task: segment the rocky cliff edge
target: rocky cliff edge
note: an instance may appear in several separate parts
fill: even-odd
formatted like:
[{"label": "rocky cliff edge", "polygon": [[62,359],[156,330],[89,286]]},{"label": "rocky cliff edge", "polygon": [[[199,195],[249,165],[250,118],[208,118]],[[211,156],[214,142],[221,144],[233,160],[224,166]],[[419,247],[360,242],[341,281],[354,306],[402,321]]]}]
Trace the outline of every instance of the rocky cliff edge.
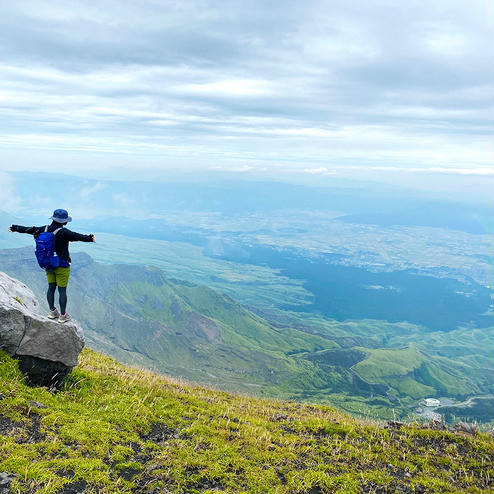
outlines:
[{"label": "rocky cliff edge", "polygon": [[39,303],[31,290],[23,283],[0,271],[0,349],[19,360],[19,366],[21,370],[32,384],[48,386],[58,386],[77,363],[79,354],[84,346],[84,338],[82,329],[77,322],[71,321],[62,324],[43,315]]}]

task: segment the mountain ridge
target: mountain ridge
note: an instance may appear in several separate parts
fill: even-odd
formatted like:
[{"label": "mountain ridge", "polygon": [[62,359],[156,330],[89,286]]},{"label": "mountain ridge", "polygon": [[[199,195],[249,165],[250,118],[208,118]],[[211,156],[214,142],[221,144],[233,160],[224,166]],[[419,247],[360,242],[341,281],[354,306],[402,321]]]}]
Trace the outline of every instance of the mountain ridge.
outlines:
[{"label": "mountain ridge", "polygon": [[[453,396],[462,401],[472,396],[487,396],[492,388],[492,377],[486,366],[490,363],[479,354],[475,359],[454,360],[448,355],[437,355],[420,347],[412,350],[409,326],[390,325],[394,341],[390,349],[383,346],[386,336],[376,338],[386,325],[378,321],[370,321],[360,328],[349,322],[333,327],[303,325],[294,315],[287,314],[287,325],[276,325],[249,310],[228,296],[206,287],[178,280],[172,281],[158,268],[130,265],[112,265],[96,263],[87,254],[75,253],[69,295],[69,310],[84,325],[88,342],[95,349],[109,353],[123,362],[143,366],[166,374],[220,387],[230,390],[304,401],[330,403],[355,414],[385,418],[408,417],[423,397]],[[0,251],[0,268],[31,286],[41,301],[45,296],[46,282],[43,274],[37,266],[31,248]],[[489,340],[489,336],[477,331],[475,341]],[[450,343],[454,341],[454,333],[447,336]]]}]

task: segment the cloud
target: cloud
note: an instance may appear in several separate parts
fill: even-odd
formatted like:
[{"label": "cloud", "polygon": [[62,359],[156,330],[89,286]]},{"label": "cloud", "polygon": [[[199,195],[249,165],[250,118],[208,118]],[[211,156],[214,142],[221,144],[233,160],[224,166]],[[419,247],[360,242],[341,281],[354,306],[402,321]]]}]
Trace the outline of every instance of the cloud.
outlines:
[{"label": "cloud", "polygon": [[488,168],[455,168],[433,167],[426,168],[412,167],[375,166],[358,166],[348,165],[344,167],[325,168],[327,167],[311,168],[307,168],[300,170],[300,172],[315,175],[335,175],[350,171],[363,171],[390,172],[422,174],[438,174],[472,176],[494,176],[494,167]]},{"label": "cloud", "polygon": [[101,182],[96,182],[94,185],[90,186],[86,186],[81,188],[79,194],[82,199],[88,199],[95,193],[106,188],[107,188],[107,184],[105,184]]},{"label": "cloud", "polygon": [[[152,158],[156,167],[200,167],[221,166],[227,169],[262,168],[288,164],[307,173],[331,173],[332,167],[350,163],[364,167],[381,166],[427,170],[484,170],[492,164],[492,98],[492,3],[479,0],[412,1],[405,4],[385,1],[237,2],[201,1],[144,0],[135,3],[110,0],[84,5],[75,0],[47,2],[28,0],[0,5],[0,140],[4,149],[0,159],[17,152],[32,153],[25,166],[35,168],[41,151],[48,153],[53,168],[63,165],[83,173],[92,168],[119,166],[108,155],[126,157],[119,162],[136,171]],[[80,153],[92,156],[85,165],[76,156]]]},{"label": "cloud", "polygon": [[494,168],[481,168],[469,169],[447,168],[431,168],[427,170],[433,173],[454,174],[461,175],[484,176],[494,176]]},{"label": "cloud", "polygon": [[13,213],[19,210],[19,207],[21,203],[20,199],[15,191],[15,185],[13,180],[10,174],[0,171],[0,199],[1,209],[8,212]]},{"label": "cloud", "polygon": [[314,175],[334,175],[338,173],[336,170],[331,170],[325,167],[321,167],[317,168],[306,168],[302,170],[302,172]]},{"label": "cloud", "polygon": [[257,172],[264,172],[268,171],[268,167],[261,167],[246,165],[242,165],[238,166],[212,166],[207,169],[214,171],[222,172],[239,173],[246,173],[254,171]]},{"label": "cloud", "polygon": [[232,79],[228,80],[220,80],[203,84],[190,84],[180,88],[184,93],[209,94],[215,96],[219,94],[234,97],[247,97],[272,95],[274,91],[269,82],[261,80],[247,80]]},{"label": "cloud", "polygon": [[112,194],[112,198],[115,202],[117,204],[121,207],[127,208],[128,207],[135,207],[137,204],[137,200],[130,195],[122,192],[123,193]]}]

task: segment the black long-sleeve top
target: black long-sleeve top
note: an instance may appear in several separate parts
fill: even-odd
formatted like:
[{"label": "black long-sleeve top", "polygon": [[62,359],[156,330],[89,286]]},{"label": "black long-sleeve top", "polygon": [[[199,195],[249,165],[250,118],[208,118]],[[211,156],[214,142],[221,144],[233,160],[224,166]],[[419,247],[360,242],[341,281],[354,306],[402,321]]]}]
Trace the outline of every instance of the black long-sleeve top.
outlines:
[{"label": "black long-sleeve top", "polygon": [[[66,228],[61,224],[53,221],[48,227],[47,231],[54,232],[57,228],[61,228],[55,236],[55,251],[60,259],[69,263],[71,262],[69,251],[69,242],[75,241],[92,242],[93,240],[92,235],[86,235],[74,232]],[[45,231],[46,225],[38,227],[35,226],[29,227],[18,225],[11,225],[11,230],[15,232],[31,234],[36,238],[41,233]]]}]

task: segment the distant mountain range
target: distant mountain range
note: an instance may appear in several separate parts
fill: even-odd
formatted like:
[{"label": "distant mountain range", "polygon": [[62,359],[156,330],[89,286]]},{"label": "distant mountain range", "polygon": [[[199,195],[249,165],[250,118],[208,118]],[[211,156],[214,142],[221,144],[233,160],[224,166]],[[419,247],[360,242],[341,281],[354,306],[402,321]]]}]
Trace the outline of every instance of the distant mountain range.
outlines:
[{"label": "distant mountain range", "polygon": [[386,227],[400,225],[411,225],[452,229],[475,234],[489,234],[494,232],[494,224],[492,220],[492,210],[452,203],[424,203],[419,205],[403,207],[385,212],[371,212],[352,214],[341,216],[337,220],[359,224],[372,224]]},{"label": "distant mountain range", "polygon": [[[458,359],[438,333],[426,336],[439,341],[438,348],[445,348],[441,355],[432,343],[428,352],[417,343],[419,328],[405,324],[392,326],[395,336],[389,338],[390,324],[368,321],[361,327],[340,323],[333,328],[303,321],[294,313],[287,313],[285,324],[279,324],[280,316],[252,312],[229,297],[207,287],[169,278],[159,269],[141,266],[96,263],[87,254],[75,253],[69,288],[69,312],[84,325],[89,346],[107,353],[126,363],[136,364],[168,374],[228,389],[266,395],[333,403],[351,412],[386,417],[396,414],[406,416],[420,399],[429,396],[447,396],[459,399],[492,393],[492,361],[485,352],[491,337],[487,331],[465,329],[448,333],[449,345],[463,345],[463,355]],[[0,270],[25,282],[44,303],[46,279],[34,260],[32,248],[0,250]],[[469,347],[464,341],[473,341]]]},{"label": "distant mountain range", "polygon": [[448,228],[473,233],[492,232],[492,199],[474,204],[459,202],[454,198],[447,200],[432,200],[406,188],[361,181],[341,181],[336,178],[322,186],[313,186],[271,181],[252,181],[203,177],[186,181],[177,179],[164,182],[98,180],[53,173],[9,172],[15,197],[21,197],[24,215],[34,212],[36,217],[44,207],[48,211],[55,209],[55,204],[64,204],[66,209],[79,211],[84,217],[119,216],[128,216],[136,218],[150,218],[158,212],[173,210],[213,212],[225,215],[282,210],[316,210],[337,212],[344,221],[387,226],[392,225],[412,225]]}]

